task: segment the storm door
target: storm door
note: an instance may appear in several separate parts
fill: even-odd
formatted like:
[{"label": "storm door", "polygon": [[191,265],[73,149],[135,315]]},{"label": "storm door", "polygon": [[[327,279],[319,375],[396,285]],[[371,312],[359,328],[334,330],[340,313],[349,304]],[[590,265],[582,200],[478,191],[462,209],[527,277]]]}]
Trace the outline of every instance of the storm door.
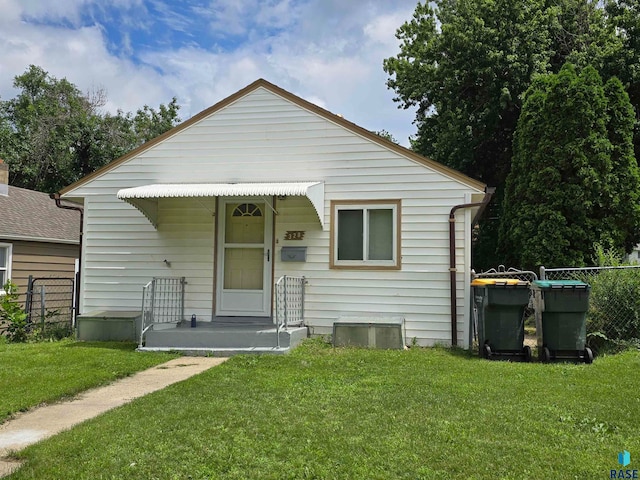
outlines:
[{"label": "storm door", "polygon": [[221,199],[218,218],[218,259],[216,316],[270,316],[271,299],[272,225],[272,212],[264,200],[244,199]]}]

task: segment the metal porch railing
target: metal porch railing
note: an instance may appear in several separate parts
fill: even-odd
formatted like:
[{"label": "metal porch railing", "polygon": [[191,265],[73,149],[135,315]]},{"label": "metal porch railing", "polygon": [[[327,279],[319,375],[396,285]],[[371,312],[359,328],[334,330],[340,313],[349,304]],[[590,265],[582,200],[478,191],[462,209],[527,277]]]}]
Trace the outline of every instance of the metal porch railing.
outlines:
[{"label": "metal porch railing", "polygon": [[305,276],[288,276],[286,275],[279,278],[275,285],[275,321],[276,327],[277,347],[280,348],[280,330],[292,326],[300,326],[304,324],[305,289],[306,281]]},{"label": "metal porch railing", "polygon": [[184,319],[184,311],[185,277],[154,277],[150,282],[143,287],[142,304],[142,321],[139,346],[142,348],[145,333],[156,325],[160,324],[179,323]]}]

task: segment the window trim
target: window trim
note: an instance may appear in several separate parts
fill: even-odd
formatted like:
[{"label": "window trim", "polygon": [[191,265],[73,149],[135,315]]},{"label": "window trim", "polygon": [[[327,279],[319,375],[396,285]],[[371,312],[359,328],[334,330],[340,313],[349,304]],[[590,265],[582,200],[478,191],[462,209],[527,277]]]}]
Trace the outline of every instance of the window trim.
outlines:
[{"label": "window trim", "polygon": [[[401,270],[401,200],[397,199],[384,199],[382,200],[331,200],[330,205],[330,269],[371,270]],[[338,230],[337,224],[338,218],[337,212],[341,209],[360,209],[364,211],[369,210],[371,206],[380,209],[387,208],[391,208],[395,219],[393,241],[394,239],[393,260],[337,260]]]},{"label": "window trim", "polygon": [[0,281],[0,294],[4,294],[6,293],[3,288],[3,286],[6,281],[11,279],[12,255],[12,249],[13,245],[9,243],[0,243],[0,248],[7,248],[6,261],[7,263],[6,268],[0,267],[0,271],[6,271],[6,277],[4,282]]}]

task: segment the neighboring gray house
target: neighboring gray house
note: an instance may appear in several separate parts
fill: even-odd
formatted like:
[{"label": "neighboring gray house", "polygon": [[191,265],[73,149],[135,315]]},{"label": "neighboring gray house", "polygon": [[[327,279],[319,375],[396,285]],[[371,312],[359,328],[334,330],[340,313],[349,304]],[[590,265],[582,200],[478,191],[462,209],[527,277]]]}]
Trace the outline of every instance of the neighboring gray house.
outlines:
[{"label": "neighboring gray house", "polygon": [[[158,348],[207,348],[206,328],[220,322],[231,329],[257,319],[270,326],[282,307],[297,302],[304,306],[304,323],[311,334],[330,334],[335,321],[402,321],[404,343],[450,344],[455,335],[457,345],[468,347],[471,297],[470,285],[472,222],[480,204],[489,200],[482,183],[395,144],[266,81],[260,79],[166,133],[60,191],[62,198],[82,203],[85,210],[80,311],[96,318],[140,315],[143,287],[155,277],[185,277],[183,311],[171,322],[159,322],[160,306],[147,312],[146,326],[153,322],[145,342]],[[305,298],[280,296],[284,275],[306,281]],[[196,315],[198,328],[187,328],[191,316]]]},{"label": "neighboring gray house", "polygon": [[75,275],[75,265],[79,255],[79,236],[80,216],[78,212],[58,208],[48,194],[11,186],[8,185],[8,166],[0,159],[0,290],[8,278],[17,285],[21,300],[24,301],[29,276],[38,277],[60,277],[73,279]]}]

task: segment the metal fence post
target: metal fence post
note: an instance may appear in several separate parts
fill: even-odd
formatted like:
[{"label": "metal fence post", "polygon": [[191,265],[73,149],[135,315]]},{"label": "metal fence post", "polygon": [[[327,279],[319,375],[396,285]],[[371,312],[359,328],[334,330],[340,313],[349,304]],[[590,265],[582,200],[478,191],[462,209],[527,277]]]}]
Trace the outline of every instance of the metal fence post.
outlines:
[{"label": "metal fence post", "polygon": [[42,332],[44,332],[45,324],[45,305],[46,301],[45,292],[45,285],[41,285],[41,294],[40,292],[41,299],[41,309],[40,307],[41,315],[41,326]]},{"label": "metal fence post", "polygon": [[77,318],[80,314],[80,307],[79,303],[80,299],[79,293],[80,285],[79,281],[80,279],[80,273],[79,271],[75,273],[72,289],[73,298],[72,305],[72,328],[77,325]]},{"label": "metal fence post", "polygon": [[545,268],[544,266],[540,266],[540,280],[546,280],[546,273]]},{"label": "metal fence post", "polygon": [[33,276],[29,274],[28,280],[28,284],[26,293],[25,306],[25,311],[28,315],[27,319],[27,323],[31,323],[31,311],[33,291],[32,292],[33,286]]}]

